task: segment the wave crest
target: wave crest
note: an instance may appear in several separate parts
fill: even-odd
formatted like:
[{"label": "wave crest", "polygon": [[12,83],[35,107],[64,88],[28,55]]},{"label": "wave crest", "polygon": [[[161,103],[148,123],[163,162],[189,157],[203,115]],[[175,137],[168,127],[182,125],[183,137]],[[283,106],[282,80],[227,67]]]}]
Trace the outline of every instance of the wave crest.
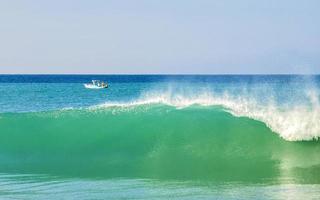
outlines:
[{"label": "wave crest", "polygon": [[179,92],[177,93],[172,90],[168,90],[164,91],[150,91],[141,95],[138,99],[127,102],[107,102],[103,104],[91,107],[91,109],[117,107],[128,108],[142,105],[161,104],[172,106],[180,109],[194,105],[207,106],[221,106],[228,112],[238,117],[246,117],[263,122],[273,131],[279,134],[279,136],[288,141],[317,140],[320,136],[320,106],[318,93],[314,91],[310,91],[306,93],[308,104],[301,104],[286,106],[281,106],[276,103],[271,96],[263,102],[258,102],[254,96],[246,94],[247,95],[231,95],[226,92],[222,94],[214,94],[213,92],[205,91],[192,93],[192,92],[183,93]]}]

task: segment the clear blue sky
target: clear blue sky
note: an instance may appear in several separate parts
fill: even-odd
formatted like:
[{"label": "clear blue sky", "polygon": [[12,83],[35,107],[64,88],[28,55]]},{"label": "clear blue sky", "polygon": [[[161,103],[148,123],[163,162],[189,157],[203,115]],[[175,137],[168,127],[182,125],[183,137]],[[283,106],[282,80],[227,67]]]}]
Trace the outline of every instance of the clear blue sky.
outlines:
[{"label": "clear blue sky", "polygon": [[213,73],[217,74],[236,73],[320,73],[320,0],[192,0],[126,0],[55,0],[51,1],[41,0],[0,0],[0,73],[158,73]]}]

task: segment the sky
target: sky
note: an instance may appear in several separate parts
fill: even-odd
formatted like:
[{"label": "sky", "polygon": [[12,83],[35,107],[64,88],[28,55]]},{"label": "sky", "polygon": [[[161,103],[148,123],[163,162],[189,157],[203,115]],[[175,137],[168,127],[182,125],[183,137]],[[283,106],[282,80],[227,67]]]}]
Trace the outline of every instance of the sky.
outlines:
[{"label": "sky", "polygon": [[56,0],[52,1],[34,0],[0,0],[0,73],[25,74],[58,74],[62,73],[73,74],[94,74],[98,73],[109,74],[274,74],[291,73],[320,74],[320,0],[314,0],[168,0]]}]

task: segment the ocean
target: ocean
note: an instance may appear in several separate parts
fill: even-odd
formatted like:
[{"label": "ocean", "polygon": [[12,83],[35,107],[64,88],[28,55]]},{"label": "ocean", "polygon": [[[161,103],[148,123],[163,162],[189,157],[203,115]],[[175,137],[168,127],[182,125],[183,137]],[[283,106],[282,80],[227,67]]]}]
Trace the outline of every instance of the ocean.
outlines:
[{"label": "ocean", "polygon": [[[0,75],[0,199],[207,199],[320,199],[320,75],[315,75]],[[88,89],[83,86],[93,80],[101,80],[109,82],[109,89]]]}]

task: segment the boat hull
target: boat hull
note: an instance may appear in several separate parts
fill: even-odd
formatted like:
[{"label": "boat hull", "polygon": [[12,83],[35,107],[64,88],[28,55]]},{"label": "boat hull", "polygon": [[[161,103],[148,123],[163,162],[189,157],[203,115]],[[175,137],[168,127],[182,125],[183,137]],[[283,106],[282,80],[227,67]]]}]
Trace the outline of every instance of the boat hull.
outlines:
[{"label": "boat hull", "polygon": [[107,86],[103,87],[101,87],[91,84],[84,84],[84,87],[88,89],[103,89],[107,88]]}]

